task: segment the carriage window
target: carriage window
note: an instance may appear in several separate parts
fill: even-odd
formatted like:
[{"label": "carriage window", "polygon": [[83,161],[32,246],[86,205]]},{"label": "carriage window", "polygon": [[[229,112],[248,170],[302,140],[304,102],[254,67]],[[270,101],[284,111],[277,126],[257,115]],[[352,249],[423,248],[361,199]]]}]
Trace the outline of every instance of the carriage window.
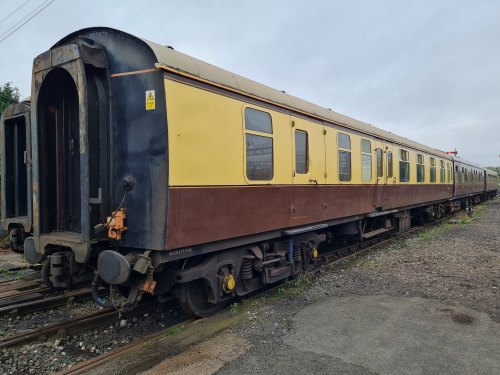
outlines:
[{"label": "carriage window", "polygon": [[272,180],[273,176],[273,149],[272,126],[272,120],[270,114],[266,112],[255,110],[251,108],[245,108],[245,120],[246,164],[246,175],[249,180]]},{"label": "carriage window", "polygon": [[308,172],[308,137],[307,132],[296,130],[295,133],[295,163],[296,173],[305,174]]},{"label": "carriage window", "polygon": [[440,183],[445,183],[446,175],[445,162],[441,160],[440,163]]},{"label": "carriage window", "polygon": [[430,182],[436,182],[436,162],[435,158],[430,158],[430,165],[431,163],[430,170]]},{"label": "carriage window", "polygon": [[451,183],[451,175],[452,171],[451,164],[449,163],[447,163],[447,167],[448,171],[447,176],[447,182],[450,183]]},{"label": "carriage window", "polygon": [[372,176],[372,163],[371,146],[371,142],[367,140],[361,140],[361,150],[362,154],[361,157],[362,179],[363,182],[371,182]]},{"label": "carriage window", "polygon": [[383,154],[382,149],[378,148],[374,151],[376,152],[377,164],[377,177],[383,177]]},{"label": "carriage window", "polygon": [[424,162],[425,160],[423,155],[421,154],[417,154],[417,182],[424,182],[425,180],[425,167]]},{"label": "carriage window", "polygon": [[400,168],[400,181],[403,182],[408,182],[410,178],[409,161],[409,152],[406,150],[400,150],[400,160],[399,164]]},{"label": "carriage window", "polygon": [[257,110],[250,108],[245,108],[245,129],[263,133],[272,134],[272,122],[271,117],[269,113]]},{"label": "carriage window", "polygon": [[339,148],[338,152],[339,172],[339,181],[351,181],[351,149],[350,136],[346,134],[342,133],[338,133],[338,148]]},{"label": "carriage window", "polygon": [[387,154],[387,177],[389,178],[393,177],[393,156],[391,151],[388,151]]}]

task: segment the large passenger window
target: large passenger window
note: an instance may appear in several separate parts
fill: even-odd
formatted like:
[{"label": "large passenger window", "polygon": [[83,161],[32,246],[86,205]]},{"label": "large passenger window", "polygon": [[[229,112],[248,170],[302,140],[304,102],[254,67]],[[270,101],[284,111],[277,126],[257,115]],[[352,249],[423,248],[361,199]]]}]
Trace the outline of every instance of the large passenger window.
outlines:
[{"label": "large passenger window", "polygon": [[351,181],[351,145],[350,136],[346,134],[342,133],[338,133],[338,148],[339,176],[339,181]]},{"label": "large passenger window", "polygon": [[424,155],[420,154],[417,154],[417,182],[424,182],[425,180],[425,162]]},{"label": "large passenger window", "polygon": [[435,158],[432,158],[431,156],[430,161],[430,182],[435,183],[436,181],[436,162]]},{"label": "large passenger window", "polygon": [[409,152],[406,150],[400,150],[400,182],[408,182],[410,178],[409,159]]},{"label": "large passenger window", "polygon": [[266,112],[260,111],[250,108],[245,108],[245,122],[246,162],[246,175],[249,180],[272,180],[273,176],[273,149],[272,126],[272,120],[270,114]]},{"label": "large passenger window", "polygon": [[361,157],[362,179],[363,182],[371,182],[372,176],[372,163],[371,146],[371,142],[363,139],[361,142],[361,150],[362,154]]},{"label": "large passenger window", "polygon": [[376,152],[377,170],[377,176],[378,178],[383,177],[383,154],[382,149],[378,148],[374,151]]},{"label": "large passenger window", "polygon": [[295,132],[295,158],[296,166],[295,164],[296,173],[302,174],[306,174],[308,171],[308,136],[306,132],[297,130]]}]

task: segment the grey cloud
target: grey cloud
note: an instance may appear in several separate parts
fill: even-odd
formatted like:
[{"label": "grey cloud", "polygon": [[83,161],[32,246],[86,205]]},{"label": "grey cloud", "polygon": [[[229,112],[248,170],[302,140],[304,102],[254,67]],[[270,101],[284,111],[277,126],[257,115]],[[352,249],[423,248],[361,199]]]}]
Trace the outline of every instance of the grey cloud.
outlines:
[{"label": "grey cloud", "polygon": [[[500,51],[497,44],[500,33],[500,2],[494,0],[470,1],[398,1],[394,0],[314,1],[208,1],[156,2],[153,9],[141,1],[121,1],[119,7],[115,1],[57,1],[2,45],[2,58],[0,64],[0,82],[13,81],[25,96],[29,94],[32,59],[65,35],[79,28],[100,25],[114,27],[159,43],[173,45],[176,49],[231,71],[398,134],[446,151],[457,147],[461,156],[484,165],[499,165],[500,107]],[[0,0],[0,14],[13,8],[11,2]]]}]

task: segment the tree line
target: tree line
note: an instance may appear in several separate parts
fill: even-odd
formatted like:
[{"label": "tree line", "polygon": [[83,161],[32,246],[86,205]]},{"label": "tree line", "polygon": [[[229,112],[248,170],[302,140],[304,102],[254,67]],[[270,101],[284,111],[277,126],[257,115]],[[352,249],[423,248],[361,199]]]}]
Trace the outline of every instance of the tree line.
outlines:
[{"label": "tree line", "polygon": [[19,102],[20,98],[20,93],[18,88],[12,85],[12,82],[8,82],[0,86],[0,114],[10,105]]}]

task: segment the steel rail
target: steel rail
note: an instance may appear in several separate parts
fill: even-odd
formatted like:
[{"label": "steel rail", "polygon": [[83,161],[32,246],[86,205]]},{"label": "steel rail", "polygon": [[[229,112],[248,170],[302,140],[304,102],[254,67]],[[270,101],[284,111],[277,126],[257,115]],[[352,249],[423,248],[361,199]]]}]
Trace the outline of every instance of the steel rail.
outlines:
[{"label": "steel rail", "polygon": [[[112,359],[117,358],[138,349],[144,348],[145,344],[157,341],[164,337],[169,336],[171,331],[183,326],[184,328],[201,319],[189,319],[172,326],[168,327],[159,332],[152,334],[111,351],[85,361],[81,362],[70,368],[63,370],[56,374],[74,375],[87,373],[88,371],[101,365]],[[441,223],[445,218],[423,225],[415,227],[400,233],[366,241],[370,245],[360,248],[361,243],[354,244],[322,254],[320,256],[325,256],[336,257],[336,259],[325,261],[327,267],[355,256],[358,256],[394,240],[402,238],[412,233],[424,230]],[[251,294],[241,299],[248,300],[254,300],[278,290],[283,286],[284,280],[276,284]],[[324,267],[317,267],[317,268],[304,272],[304,275],[310,275],[322,271]],[[230,307],[228,307],[211,317],[202,319],[208,320],[217,316],[230,309]],[[342,250],[351,252],[346,255],[338,255]]]}]

